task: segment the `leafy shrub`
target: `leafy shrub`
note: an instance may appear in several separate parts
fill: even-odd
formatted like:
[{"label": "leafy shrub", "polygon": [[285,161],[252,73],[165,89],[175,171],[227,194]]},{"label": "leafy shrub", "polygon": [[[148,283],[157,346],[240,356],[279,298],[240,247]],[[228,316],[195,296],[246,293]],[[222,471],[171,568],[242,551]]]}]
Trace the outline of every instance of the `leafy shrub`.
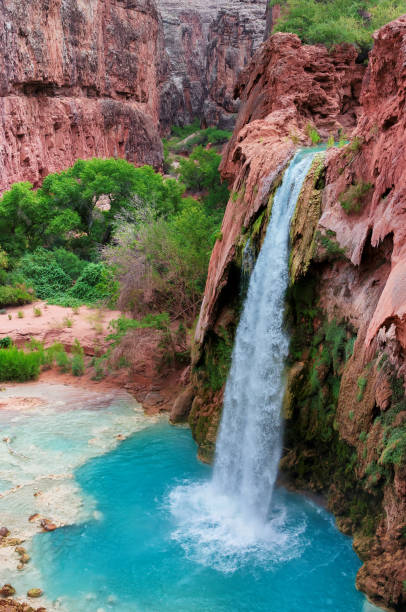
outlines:
[{"label": "leafy shrub", "polygon": [[171,131],[174,136],[181,138],[185,138],[191,135],[200,129],[200,120],[196,117],[193,122],[186,126],[172,126]]},{"label": "leafy shrub", "polygon": [[365,204],[365,199],[368,193],[369,193],[373,186],[371,183],[367,183],[360,181],[355,184],[350,186],[339,198],[342,208],[349,214],[356,214],[360,212]]},{"label": "leafy shrub", "polygon": [[0,307],[7,306],[13,306],[26,304],[32,302],[34,298],[33,294],[28,291],[24,286],[15,287],[7,285],[2,285],[4,286],[0,286]]},{"label": "leafy shrub", "polygon": [[84,360],[82,355],[77,353],[73,355],[71,367],[72,367],[72,372],[74,376],[82,376],[84,373]]},{"label": "leafy shrub", "polygon": [[17,269],[34,288],[37,296],[41,299],[47,299],[59,294],[66,292],[72,284],[72,280],[70,276],[66,274],[57,262],[52,251],[48,251],[40,247],[32,253],[27,254],[21,258],[18,264]]},{"label": "leafy shrub", "polygon": [[321,138],[315,127],[308,123],[307,128],[307,133],[313,145],[316,145],[321,142]]},{"label": "leafy shrub", "polygon": [[229,192],[227,186],[221,183],[220,176],[218,169],[222,157],[213,150],[207,150],[198,145],[188,159],[181,159],[179,174],[181,181],[185,184],[187,188],[193,191],[209,191],[209,196],[206,202],[211,209],[219,206],[223,206],[228,202]]},{"label": "leafy shrub", "polygon": [[318,230],[316,233],[316,239],[319,244],[325,249],[327,256],[329,260],[340,259],[345,257],[345,249],[341,247],[337,242],[336,237],[336,233],[331,230],[327,230],[325,234],[323,234]]},{"label": "leafy shrub", "polygon": [[119,308],[139,314],[152,310],[159,311],[166,311],[172,315],[192,317],[198,312],[206,279],[209,258],[219,226],[219,214],[208,212],[202,204],[191,198],[186,198],[180,212],[169,219],[153,219],[139,227],[132,224],[121,224],[114,237],[116,243],[103,251],[103,257],[109,266],[114,267],[120,280],[120,298],[118,304]]},{"label": "leafy shrub", "polygon": [[0,349],[2,349],[9,348],[12,344],[12,339],[8,336],[6,336],[0,339]]},{"label": "leafy shrub", "polygon": [[76,280],[80,276],[87,264],[87,262],[81,259],[74,253],[63,248],[59,248],[52,251],[55,261],[63,271],[66,274],[73,280]]},{"label": "leafy shrub", "polygon": [[98,263],[89,263],[85,268],[75,284],[69,292],[69,296],[77,298],[85,302],[92,302],[111,296],[112,291],[109,287],[109,272],[104,264]]},{"label": "leafy shrub", "polygon": [[40,363],[41,361],[39,353],[35,352],[26,352],[15,347],[11,345],[11,347],[0,350],[0,381],[17,381],[21,382],[38,378],[40,370]]},{"label": "leafy shrub", "polygon": [[71,361],[68,355],[62,346],[61,348],[60,348],[54,352],[54,358],[57,365],[62,373],[68,373],[71,368]]},{"label": "leafy shrub", "polygon": [[357,401],[362,401],[366,387],[368,382],[366,378],[361,376],[362,377],[359,377],[357,381],[357,385],[359,390],[357,396]]},{"label": "leafy shrub", "polygon": [[107,336],[107,340],[111,342],[112,346],[116,346],[127,333],[129,330],[136,329],[146,329],[146,328],[162,330],[167,330],[169,326],[170,320],[168,313],[162,313],[158,314],[149,314],[140,320],[123,317],[111,321],[109,325],[113,332]]},{"label": "leafy shrub", "polygon": [[78,355],[84,357],[84,350],[80,343],[78,339],[75,339],[74,343],[72,346],[72,347],[71,351],[73,355]]},{"label": "leafy shrub", "polygon": [[232,132],[224,130],[221,130],[211,127],[204,130],[200,130],[192,137],[173,146],[175,151],[180,150],[183,152],[190,152],[197,146],[207,146],[208,144],[217,145],[226,143],[232,137]]},{"label": "leafy shrub", "polygon": [[100,381],[101,380],[105,377],[105,371],[103,365],[106,361],[102,358],[97,358],[99,359],[94,360],[93,364],[94,368],[94,373],[92,377],[92,380]]},{"label": "leafy shrub", "polygon": [[386,441],[384,449],[379,460],[380,465],[394,464],[392,465],[402,465],[406,464],[406,423],[401,426],[394,428]]}]

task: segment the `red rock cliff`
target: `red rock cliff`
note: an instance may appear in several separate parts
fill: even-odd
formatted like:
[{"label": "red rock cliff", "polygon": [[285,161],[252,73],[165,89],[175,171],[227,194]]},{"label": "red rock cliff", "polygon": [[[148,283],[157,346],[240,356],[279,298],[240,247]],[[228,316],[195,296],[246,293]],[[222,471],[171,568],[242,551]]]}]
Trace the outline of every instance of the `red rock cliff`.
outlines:
[{"label": "red rock cliff", "polygon": [[47,0],[29,3],[18,0],[4,0],[0,5],[0,190],[5,190],[13,181],[28,180],[36,184],[48,173],[67,167],[79,157],[112,156],[126,157],[131,162],[161,165],[162,147],[157,131],[159,107],[158,90],[160,79],[160,62],[163,53],[158,14],[153,0],[91,0],[84,2],[77,0]]},{"label": "red rock cliff", "polygon": [[157,0],[157,4],[162,17],[165,39],[165,48],[168,54],[168,60],[165,64],[163,84],[161,90],[161,126],[166,129],[173,124],[185,125],[192,122],[195,117],[200,117],[207,125],[217,125],[222,128],[232,128],[235,120],[235,114],[238,110],[238,101],[233,98],[234,87],[238,74],[247,64],[263,39],[266,22],[265,16],[267,1],[263,0],[224,0],[220,3],[206,0]]},{"label": "red rock cliff", "polygon": [[[270,199],[283,169],[298,146],[309,143],[306,126],[313,125],[325,139],[342,127],[350,140],[346,147],[328,150],[324,164],[312,170],[301,194],[292,226],[291,281],[297,297],[313,291],[312,312],[295,307],[300,314],[292,333],[302,340],[300,356],[289,373],[285,411],[286,421],[285,455],[281,466],[296,485],[324,493],[341,529],[354,536],[354,547],[364,563],[357,576],[357,586],[385,609],[403,611],[406,605],[406,407],[404,385],[406,378],[406,120],[406,15],[377,31],[367,69],[355,63],[355,52],[345,46],[330,53],[320,47],[303,46],[294,35],[276,34],[263,44],[240,79],[237,91],[243,101],[234,134],[223,161],[222,172],[234,189],[223,220],[222,239],[216,243],[210,263],[204,299],[196,333],[194,384],[195,395],[189,420],[204,457],[212,454],[221,411],[222,394],[218,387],[208,391],[213,369],[225,368],[222,359],[231,322],[236,320],[241,245],[264,229]],[[322,357],[331,350],[325,329],[336,329],[341,336],[339,368]],[[356,344],[344,355],[343,347],[350,340]],[[319,333],[313,354],[308,348]],[[310,377],[316,378],[319,391],[315,391]],[[310,335],[306,338],[305,325],[310,325]]]},{"label": "red rock cliff", "polygon": [[342,46],[330,54],[323,46],[303,46],[296,35],[278,33],[271,37],[259,50],[241,76],[236,91],[242,102],[235,129],[221,166],[223,177],[231,183],[234,194],[228,204],[222,226],[223,239],[216,243],[211,259],[205,293],[196,334],[197,343],[202,344],[206,332],[216,318],[220,295],[227,283],[228,269],[235,254],[236,243],[243,227],[247,228],[258,213],[267,203],[271,186],[300,143],[308,143],[307,129],[309,125],[315,126],[323,136],[336,135],[340,127],[348,131],[355,127],[358,107],[358,100],[364,68],[355,63],[357,55],[353,47]]}]

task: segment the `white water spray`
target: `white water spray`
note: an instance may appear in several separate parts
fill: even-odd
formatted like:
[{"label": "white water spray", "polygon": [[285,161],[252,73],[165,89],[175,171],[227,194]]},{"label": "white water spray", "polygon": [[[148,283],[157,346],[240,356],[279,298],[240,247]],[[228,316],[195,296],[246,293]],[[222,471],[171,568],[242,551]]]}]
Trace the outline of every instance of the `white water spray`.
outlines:
[{"label": "white water spray", "polygon": [[311,151],[299,151],[291,162],[275,195],[271,217],[264,242],[250,279],[248,292],[237,331],[230,372],[225,390],[223,414],[218,438],[214,470],[212,481],[205,485],[190,485],[176,488],[171,495],[171,508],[181,524],[175,535],[185,548],[204,563],[219,566],[224,570],[232,570],[239,566],[246,555],[266,551],[266,557],[287,558],[293,554],[301,528],[296,524],[293,530],[288,526],[283,507],[270,506],[281,453],[282,427],[281,409],[284,391],[284,369],[288,351],[289,339],[283,325],[285,293],[288,285],[289,239],[290,223],[302,185],[312,163],[315,153]]},{"label": "white water spray", "polygon": [[314,154],[298,152],[286,172],[282,183],[275,195],[271,217],[264,242],[251,277],[247,297],[237,331],[230,372],[225,390],[223,414],[218,440],[213,480],[216,488],[237,500],[242,513],[249,517],[256,516],[259,521],[266,522],[281,453],[281,408],[284,391],[284,381],[283,372],[288,352],[289,338],[283,327],[284,299],[288,281],[289,239],[290,223],[304,179],[311,165]]}]

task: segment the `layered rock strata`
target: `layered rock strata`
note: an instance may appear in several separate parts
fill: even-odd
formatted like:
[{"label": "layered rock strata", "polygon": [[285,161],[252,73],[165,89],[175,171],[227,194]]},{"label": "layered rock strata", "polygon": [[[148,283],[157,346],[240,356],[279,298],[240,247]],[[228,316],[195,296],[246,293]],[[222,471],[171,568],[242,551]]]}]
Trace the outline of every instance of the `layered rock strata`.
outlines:
[{"label": "layered rock strata", "polygon": [[161,78],[162,39],[157,11],[153,0],[105,0],[89,0],[50,0],[32,3],[22,3],[17,0],[6,0],[0,4],[0,189],[4,191],[13,181],[28,180],[36,185],[50,172],[66,168],[79,157],[118,156],[135,163],[147,163],[159,167],[162,157],[162,146],[158,135],[159,105],[158,89]]},{"label": "layered rock strata", "polygon": [[345,132],[350,143],[316,159],[303,188],[292,223],[291,283],[287,298],[287,317],[292,333],[287,391],[284,408],[286,427],[282,471],[293,486],[324,494],[341,530],[354,536],[354,547],[364,563],[357,576],[357,586],[386,610],[406,610],[406,495],[405,302],[405,188],[406,16],[377,31],[368,67],[356,65],[356,52],[344,46],[330,54],[321,47],[303,47],[295,36],[278,33],[263,45],[240,79],[237,93],[243,100],[234,134],[223,161],[222,170],[234,190],[223,221],[222,239],[217,242],[212,255],[204,299],[197,330],[192,379],[195,394],[189,418],[202,458],[211,459],[221,412],[222,394],[229,366],[234,333],[244,289],[243,253],[249,238],[252,250],[259,251],[271,210],[274,190],[296,148],[308,143],[314,127],[323,138]]},{"label": "layered rock strata", "polygon": [[234,99],[234,89],[237,75],[247,64],[263,39],[265,28],[266,0],[229,0],[220,3],[215,0],[196,0],[189,2],[174,0],[158,0],[158,7],[162,16],[165,38],[165,48],[168,55],[168,60],[165,70],[165,80],[161,90],[161,125],[164,130],[173,124],[187,125],[196,117],[201,118],[204,125],[217,125],[222,129],[233,127],[239,101]]}]

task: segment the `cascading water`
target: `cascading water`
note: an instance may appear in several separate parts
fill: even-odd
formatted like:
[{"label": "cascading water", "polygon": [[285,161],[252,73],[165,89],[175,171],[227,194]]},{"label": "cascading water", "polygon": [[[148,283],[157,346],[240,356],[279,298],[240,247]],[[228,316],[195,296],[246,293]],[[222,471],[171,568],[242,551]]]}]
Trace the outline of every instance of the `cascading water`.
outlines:
[{"label": "cascading water", "polygon": [[218,439],[213,477],[207,485],[187,485],[179,487],[171,493],[171,508],[181,525],[175,535],[187,551],[204,563],[218,566],[224,570],[233,570],[243,562],[247,554],[266,557],[284,554],[286,558],[296,553],[301,530],[300,525],[290,526],[284,508],[271,503],[281,451],[282,424],[281,409],[284,391],[284,368],[288,350],[289,339],[283,325],[285,294],[288,282],[289,238],[290,223],[302,185],[316,152],[303,150],[296,154],[285,173],[282,183],[275,194],[271,217],[265,239],[250,279],[248,291],[238,328],[232,358],[232,364],[225,391],[223,412]]},{"label": "cascading water", "polygon": [[243,311],[237,331],[230,372],[225,390],[223,414],[218,440],[213,480],[215,487],[238,500],[241,511],[249,517],[254,515],[262,522],[266,522],[281,452],[281,407],[284,391],[283,373],[288,351],[289,338],[283,327],[284,299],[288,281],[289,235],[290,221],[305,177],[315,154],[299,152],[292,161],[274,198],[272,213],[265,239],[250,280],[248,292]]}]

